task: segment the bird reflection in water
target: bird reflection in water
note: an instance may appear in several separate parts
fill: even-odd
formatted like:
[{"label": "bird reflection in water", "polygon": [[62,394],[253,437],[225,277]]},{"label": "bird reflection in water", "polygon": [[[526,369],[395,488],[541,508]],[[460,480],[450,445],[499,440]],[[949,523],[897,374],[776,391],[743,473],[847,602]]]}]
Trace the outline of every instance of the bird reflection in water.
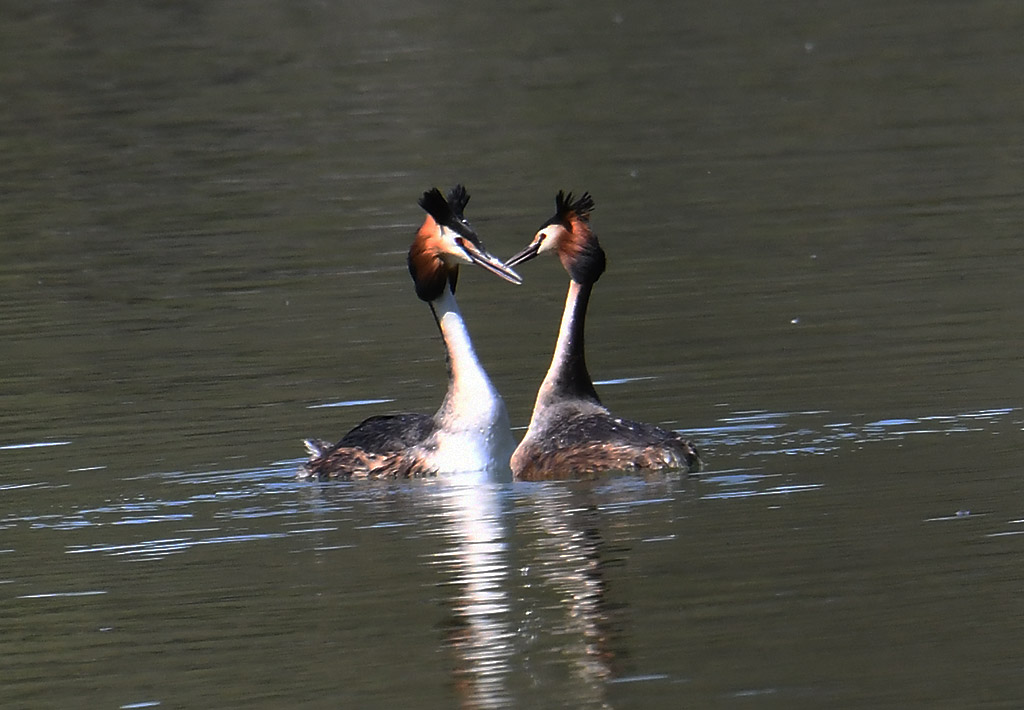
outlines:
[{"label": "bird reflection in water", "polygon": [[[621,637],[618,620],[625,608],[608,604],[605,572],[611,562],[603,558],[607,551],[601,530],[601,513],[588,492],[579,493],[563,484],[531,484],[523,497],[513,498],[509,486],[448,484],[443,507],[450,548],[436,555],[437,561],[450,575],[445,583],[451,591],[448,603],[452,615],[444,639],[454,656],[453,679],[463,708],[503,708],[517,705],[529,687],[571,686],[574,702],[587,707],[604,707],[605,683],[615,675]],[[523,515],[514,514],[521,504]]]},{"label": "bird reflection in water", "polygon": [[[626,562],[628,552],[606,541],[610,530],[629,521],[609,512],[609,506],[630,505],[636,497],[650,495],[649,488],[608,487],[594,481],[513,483],[486,475],[459,474],[398,485],[303,487],[309,510],[326,531],[316,551],[322,562],[334,560],[332,550],[359,545],[343,536],[341,545],[331,545],[336,523],[347,518],[384,521],[359,528],[372,531],[401,528],[425,538],[432,550],[422,559],[425,567],[432,567],[442,579],[437,594],[427,595],[445,608],[440,641],[450,655],[449,680],[462,708],[487,709],[517,707],[552,701],[552,689],[572,707],[606,708],[608,681],[621,676],[627,606],[610,602],[609,571]],[[345,573],[342,594],[363,591],[361,586],[345,586],[352,575]],[[413,599],[421,594],[409,589]],[[527,702],[537,693],[537,703]]]},{"label": "bird reflection in water", "polygon": [[445,642],[454,652],[453,680],[463,708],[506,708],[515,705],[508,686],[515,649],[516,632],[509,595],[510,579],[506,501],[503,491],[509,490],[492,481],[468,481],[462,476],[438,480],[444,489],[441,499],[446,534],[451,546],[435,555],[438,563],[451,574],[449,603],[451,612]]},{"label": "bird reflection in water", "polygon": [[[531,578],[538,577],[544,596],[543,607],[532,615],[545,621],[553,611],[557,614],[560,629],[561,655],[588,703],[602,703],[605,682],[618,675],[618,667],[623,657],[621,627],[627,607],[610,603],[606,570],[623,561],[611,554],[602,530],[607,524],[593,498],[593,489],[588,482],[580,486],[545,483],[531,485],[529,503],[531,514],[526,520],[522,531],[528,538],[525,551],[528,555]],[[554,592],[557,599],[550,601],[549,592]]]}]

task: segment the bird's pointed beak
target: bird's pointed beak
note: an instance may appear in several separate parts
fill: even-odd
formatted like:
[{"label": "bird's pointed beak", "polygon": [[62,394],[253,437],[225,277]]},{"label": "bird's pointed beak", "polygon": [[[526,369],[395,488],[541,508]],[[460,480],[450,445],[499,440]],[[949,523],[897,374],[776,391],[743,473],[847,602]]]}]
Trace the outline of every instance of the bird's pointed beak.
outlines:
[{"label": "bird's pointed beak", "polygon": [[534,240],[522,250],[511,257],[504,262],[505,267],[512,267],[530,260],[536,257],[539,252],[540,244],[540,240]]},{"label": "bird's pointed beak", "polygon": [[506,264],[488,252],[479,244],[469,239],[459,238],[457,242],[471,262],[500,277],[519,286],[522,282],[522,278]]}]

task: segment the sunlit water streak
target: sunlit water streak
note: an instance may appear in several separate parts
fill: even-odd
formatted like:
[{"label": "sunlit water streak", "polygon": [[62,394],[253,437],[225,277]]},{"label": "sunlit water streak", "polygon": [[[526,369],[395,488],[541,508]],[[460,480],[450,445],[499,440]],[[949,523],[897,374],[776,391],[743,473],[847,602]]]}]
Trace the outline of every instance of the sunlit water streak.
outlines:
[{"label": "sunlit water streak", "polygon": [[19,595],[17,599],[54,599],[59,598],[82,597],[94,596],[107,594],[107,590],[91,590],[89,591],[55,592],[47,593],[40,593],[23,595]]},{"label": "sunlit water streak", "polygon": [[15,444],[0,445],[0,451],[10,450],[8,451],[40,448],[53,447],[70,445],[72,441],[56,441],[54,442],[34,442]]},{"label": "sunlit water streak", "polygon": [[310,409],[331,408],[337,408],[354,407],[368,405],[383,404],[395,401],[393,398],[384,398],[382,399],[369,399],[349,400],[311,405],[306,408]]}]

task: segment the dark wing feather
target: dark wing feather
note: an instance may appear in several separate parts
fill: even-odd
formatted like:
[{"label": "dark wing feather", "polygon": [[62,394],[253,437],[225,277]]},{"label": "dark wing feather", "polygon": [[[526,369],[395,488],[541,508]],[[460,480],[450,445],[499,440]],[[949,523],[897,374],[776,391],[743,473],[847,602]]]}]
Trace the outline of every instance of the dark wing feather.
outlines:
[{"label": "dark wing feather", "polygon": [[299,476],[324,479],[333,478],[368,478],[407,477],[431,473],[417,468],[415,460],[405,455],[406,451],[427,439],[436,427],[432,417],[424,414],[400,414],[369,417],[348,433],[334,446],[325,446],[321,441],[309,440],[306,445],[311,454]]},{"label": "dark wing feather", "polygon": [[337,443],[336,447],[351,447],[355,446],[374,453],[386,453],[407,449],[425,440],[435,430],[435,424],[431,415],[410,413],[391,415],[379,415],[368,418],[351,430]]},{"label": "dark wing feather", "polygon": [[571,418],[546,431],[539,444],[517,455],[515,459],[522,462],[516,472],[517,479],[534,480],[570,477],[607,471],[663,470],[682,469],[693,472],[700,469],[699,452],[691,443],[676,433],[648,424],[621,419],[602,414],[590,414]]},{"label": "dark wing feather", "polygon": [[545,437],[559,448],[584,442],[602,442],[638,446],[658,446],[679,437],[674,433],[653,425],[619,418],[602,413],[577,415],[562,422]]}]

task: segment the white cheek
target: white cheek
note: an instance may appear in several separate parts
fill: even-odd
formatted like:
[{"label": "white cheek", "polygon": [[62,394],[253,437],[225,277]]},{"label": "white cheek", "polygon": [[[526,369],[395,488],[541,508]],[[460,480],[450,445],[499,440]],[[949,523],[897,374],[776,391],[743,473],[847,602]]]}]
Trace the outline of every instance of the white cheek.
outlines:
[{"label": "white cheek", "polygon": [[453,265],[459,263],[472,263],[472,261],[466,253],[460,243],[461,239],[455,232],[445,230],[443,234],[443,250],[446,263]]},{"label": "white cheek", "polygon": [[547,237],[541,240],[537,252],[538,254],[542,254],[551,251],[555,248],[557,240],[552,235],[548,235]]}]

